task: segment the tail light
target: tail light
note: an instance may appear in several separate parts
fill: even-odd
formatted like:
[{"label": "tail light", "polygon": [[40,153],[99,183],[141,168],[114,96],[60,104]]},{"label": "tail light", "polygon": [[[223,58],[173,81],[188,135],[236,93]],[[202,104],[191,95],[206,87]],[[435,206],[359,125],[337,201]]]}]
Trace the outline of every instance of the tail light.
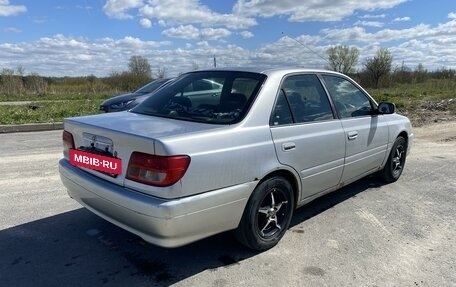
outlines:
[{"label": "tail light", "polygon": [[163,187],[173,185],[183,177],[190,163],[190,157],[185,155],[173,156],[160,156],[137,152],[133,152],[130,158],[127,170],[126,178],[138,182],[150,185]]},{"label": "tail light", "polygon": [[63,154],[65,158],[69,158],[69,149],[75,147],[74,142],[73,135],[69,132],[64,130],[62,135],[63,143]]}]

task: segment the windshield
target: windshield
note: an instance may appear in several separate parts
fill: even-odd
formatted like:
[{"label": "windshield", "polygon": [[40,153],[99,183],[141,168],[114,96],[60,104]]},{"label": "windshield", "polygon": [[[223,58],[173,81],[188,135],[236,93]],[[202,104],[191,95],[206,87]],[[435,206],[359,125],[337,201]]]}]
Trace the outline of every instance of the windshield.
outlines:
[{"label": "windshield", "polygon": [[157,89],[170,79],[159,79],[154,81],[153,81],[146,85],[135,91],[135,93],[148,93],[152,92]]},{"label": "windshield", "polygon": [[176,119],[221,124],[228,124],[238,122],[243,118],[257,94],[266,77],[265,75],[253,73],[226,71],[202,71],[185,74],[165,87],[156,92],[153,97],[150,97],[130,111],[131,112]]}]

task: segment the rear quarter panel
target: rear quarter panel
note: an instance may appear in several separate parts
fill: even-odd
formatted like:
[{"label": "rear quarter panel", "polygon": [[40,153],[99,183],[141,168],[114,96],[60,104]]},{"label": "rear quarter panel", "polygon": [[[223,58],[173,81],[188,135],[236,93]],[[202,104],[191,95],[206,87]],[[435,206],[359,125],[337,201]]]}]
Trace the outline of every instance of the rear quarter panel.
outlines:
[{"label": "rear quarter panel", "polygon": [[[181,181],[182,189],[179,196],[186,196],[259,180],[266,174],[278,166],[274,148],[268,126],[263,126],[248,128],[242,126],[230,127],[226,129],[187,136],[173,137],[157,141],[155,146],[157,154],[188,154],[191,158],[191,164]],[[170,194],[171,198],[178,195]]]}]

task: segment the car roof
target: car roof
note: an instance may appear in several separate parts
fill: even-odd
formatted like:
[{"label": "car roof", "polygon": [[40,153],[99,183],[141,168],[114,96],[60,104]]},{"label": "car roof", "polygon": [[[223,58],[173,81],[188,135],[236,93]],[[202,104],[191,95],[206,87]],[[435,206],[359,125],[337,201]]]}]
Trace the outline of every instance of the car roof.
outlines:
[{"label": "car roof", "polygon": [[195,71],[192,72],[209,71],[227,71],[246,72],[259,73],[267,75],[279,74],[302,73],[328,73],[332,74],[341,75],[340,73],[328,70],[297,67],[225,67],[221,68],[204,69]]}]

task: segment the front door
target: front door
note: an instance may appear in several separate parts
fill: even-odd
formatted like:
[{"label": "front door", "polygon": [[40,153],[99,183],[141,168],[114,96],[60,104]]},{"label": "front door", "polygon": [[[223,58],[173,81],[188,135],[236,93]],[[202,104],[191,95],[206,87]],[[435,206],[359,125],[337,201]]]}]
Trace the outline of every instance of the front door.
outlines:
[{"label": "front door", "polygon": [[388,131],[388,126],[383,115],[376,115],[374,112],[374,105],[370,98],[355,85],[350,81],[342,77],[331,75],[323,75],[324,80],[332,98],[341,121],[345,134],[346,147],[345,164],[344,170],[341,181],[342,183],[350,182],[360,177],[377,169],[382,163],[384,159],[387,151]]}]

